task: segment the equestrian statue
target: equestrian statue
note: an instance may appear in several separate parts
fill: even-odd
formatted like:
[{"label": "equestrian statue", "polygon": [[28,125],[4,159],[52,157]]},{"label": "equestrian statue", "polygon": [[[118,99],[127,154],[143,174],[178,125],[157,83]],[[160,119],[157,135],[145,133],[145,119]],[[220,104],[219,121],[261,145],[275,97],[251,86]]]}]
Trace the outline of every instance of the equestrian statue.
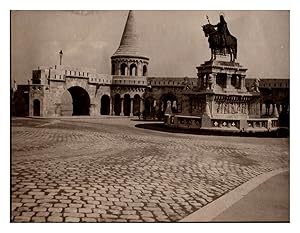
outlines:
[{"label": "equestrian statue", "polygon": [[202,26],[205,36],[206,37],[208,37],[209,47],[211,50],[211,60],[215,60],[216,58],[216,54],[224,55],[229,54],[230,56],[230,62],[234,62],[237,57],[237,39],[232,35],[230,33],[228,29],[227,24],[224,18],[224,15],[220,14],[220,21],[217,25],[212,25],[209,20],[208,16],[207,15],[208,24]]}]

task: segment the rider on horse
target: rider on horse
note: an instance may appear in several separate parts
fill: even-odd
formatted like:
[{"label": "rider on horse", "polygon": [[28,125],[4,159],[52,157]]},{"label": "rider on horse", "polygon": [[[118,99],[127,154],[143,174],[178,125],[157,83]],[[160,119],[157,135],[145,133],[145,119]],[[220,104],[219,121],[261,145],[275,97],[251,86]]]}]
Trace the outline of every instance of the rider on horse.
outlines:
[{"label": "rider on horse", "polygon": [[225,53],[225,47],[226,47],[228,43],[227,42],[227,37],[231,35],[228,29],[227,24],[225,20],[223,15],[220,15],[220,22],[216,25],[214,25],[212,26],[216,27],[218,32],[220,36],[221,41],[220,42],[221,46],[224,50],[223,52]]}]

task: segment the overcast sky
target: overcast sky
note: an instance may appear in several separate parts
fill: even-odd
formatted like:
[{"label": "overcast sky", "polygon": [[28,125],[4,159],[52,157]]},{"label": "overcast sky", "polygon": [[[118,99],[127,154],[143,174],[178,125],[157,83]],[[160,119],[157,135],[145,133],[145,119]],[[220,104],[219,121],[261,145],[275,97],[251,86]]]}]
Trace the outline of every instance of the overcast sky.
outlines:
[{"label": "overcast sky", "polygon": [[[11,46],[12,78],[19,83],[26,83],[31,77],[31,71],[41,65],[52,66],[59,63],[59,51],[64,50],[63,64],[68,65],[95,68],[98,73],[110,74],[110,58],[119,46],[127,16],[128,11],[13,11],[11,19],[12,42]],[[207,39],[204,35],[201,26],[207,23],[206,14],[210,19],[211,23],[215,24],[219,22],[219,11],[134,11],[137,27],[143,49],[150,59],[149,76],[185,76],[196,77],[196,67],[210,58]],[[238,40],[238,62],[249,68],[247,77],[274,78],[289,78],[290,46],[289,30],[289,11],[223,11],[230,31]]]}]

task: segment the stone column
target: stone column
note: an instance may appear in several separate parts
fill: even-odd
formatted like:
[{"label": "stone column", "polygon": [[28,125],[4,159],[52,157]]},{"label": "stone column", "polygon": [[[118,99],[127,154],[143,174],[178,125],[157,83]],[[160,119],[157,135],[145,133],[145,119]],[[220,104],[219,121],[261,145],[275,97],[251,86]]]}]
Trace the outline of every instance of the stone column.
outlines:
[{"label": "stone column", "polygon": [[124,116],[124,98],[121,98],[121,111],[120,116]]},{"label": "stone column", "polygon": [[282,111],[282,105],[280,103],[279,108],[279,115]]},{"label": "stone column", "polygon": [[276,104],[274,104],[273,107],[272,117],[278,118],[279,116]]},{"label": "stone column", "polygon": [[226,89],[230,89],[231,87],[231,81],[232,75],[231,74],[227,74],[226,83]]},{"label": "stone column", "polygon": [[269,109],[269,113],[268,114],[269,116],[272,115],[273,111],[273,104],[270,104]]},{"label": "stone column", "polygon": [[95,112],[95,104],[93,103],[90,104],[89,113],[90,111],[90,116],[95,116],[96,115]]},{"label": "stone column", "polygon": [[260,102],[256,103],[256,116],[260,116],[261,115],[260,108],[260,103],[258,103]]},{"label": "stone column", "polygon": [[120,64],[118,61],[116,64],[116,75],[121,75],[121,69]]},{"label": "stone column", "polygon": [[266,104],[263,103],[261,109],[261,115],[266,115]]},{"label": "stone column", "polygon": [[134,112],[133,105],[133,98],[130,98],[130,116],[133,116],[133,110]]},{"label": "stone column", "polygon": [[98,112],[99,110],[98,114],[101,115],[101,103],[102,95],[99,102],[99,109]]},{"label": "stone column", "polygon": [[245,81],[245,75],[241,75],[240,78],[240,89],[245,90],[246,90]]},{"label": "stone column", "polygon": [[113,107],[114,107],[113,103],[113,99],[114,98],[110,97],[110,115],[114,115],[114,111]]}]

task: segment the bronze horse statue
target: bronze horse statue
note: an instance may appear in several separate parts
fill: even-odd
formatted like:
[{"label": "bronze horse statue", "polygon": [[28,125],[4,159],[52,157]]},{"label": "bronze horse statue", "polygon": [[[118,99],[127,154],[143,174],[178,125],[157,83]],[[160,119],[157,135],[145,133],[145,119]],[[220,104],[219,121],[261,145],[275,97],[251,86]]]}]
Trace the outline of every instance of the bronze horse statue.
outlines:
[{"label": "bronze horse statue", "polygon": [[[211,60],[215,60],[216,59],[216,55],[219,51],[220,54],[223,51],[224,56],[226,53],[230,54],[230,62],[234,62],[237,57],[237,40],[234,36],[230,35],[222,35],[216,30],[215,29],[213,25],[209,23],[203,26],[202,27],[205,34],[205,37],[208,37],[209,47],[211,50]],[[222,36],[225,37],[225,43],[222,43]]]}]

